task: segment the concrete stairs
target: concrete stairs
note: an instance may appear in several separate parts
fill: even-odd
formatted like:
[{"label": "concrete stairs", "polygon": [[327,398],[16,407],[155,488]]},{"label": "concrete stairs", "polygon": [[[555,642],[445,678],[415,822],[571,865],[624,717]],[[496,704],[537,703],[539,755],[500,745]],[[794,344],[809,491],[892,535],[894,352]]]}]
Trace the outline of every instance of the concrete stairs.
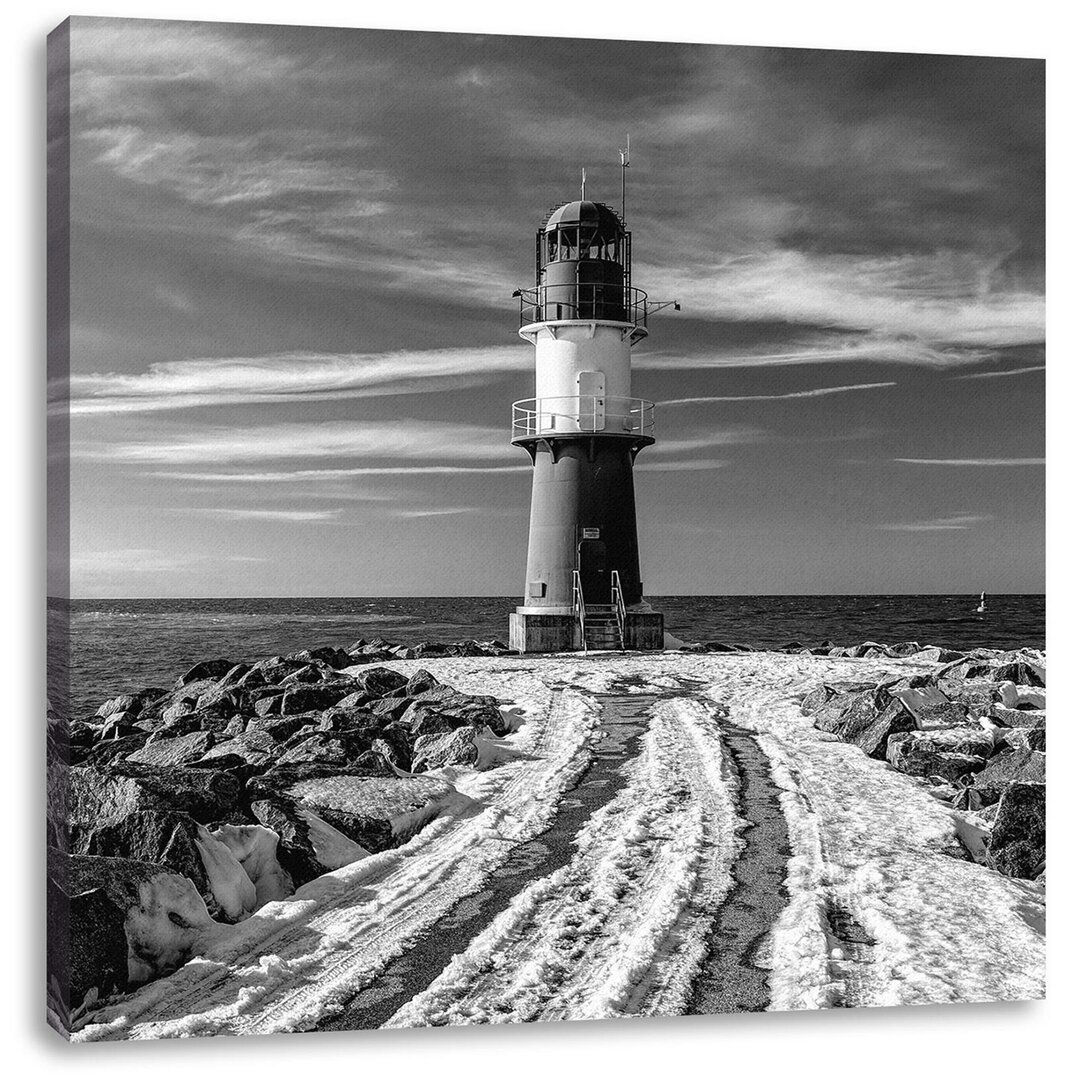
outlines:
[{"label": "concrete stairs", "polygon": [[585,610],[584,628],[585,634],[585,647],[587,651],[622,651],[624,647],[623,637],[620,627],[616,605],[586,605]]}]

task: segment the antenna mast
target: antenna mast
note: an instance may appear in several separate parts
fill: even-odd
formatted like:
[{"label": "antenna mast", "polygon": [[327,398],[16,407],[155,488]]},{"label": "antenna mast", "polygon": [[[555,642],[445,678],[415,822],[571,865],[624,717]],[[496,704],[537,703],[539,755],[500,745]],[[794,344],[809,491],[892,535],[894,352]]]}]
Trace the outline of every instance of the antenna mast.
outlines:
[{"label": "antenna mast", "polygon": [[630,165],[630,137],[628,132],[626,146],[625,150],[620,149],[619,152],[621,171],[621,213],[624,224],[626,219],[625,213],[626,193],[626,170]]},{"label": "antenna mast", "polygon": [[581,201],[585,201],[586,176],[586,172],[585,168],[582,168],[581,177]]}]

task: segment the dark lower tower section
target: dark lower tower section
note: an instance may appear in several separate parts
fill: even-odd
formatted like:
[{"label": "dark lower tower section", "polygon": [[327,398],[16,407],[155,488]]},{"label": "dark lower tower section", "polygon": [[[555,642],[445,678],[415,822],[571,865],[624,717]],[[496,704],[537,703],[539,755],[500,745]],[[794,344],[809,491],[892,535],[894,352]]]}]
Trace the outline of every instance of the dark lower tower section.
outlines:
[{"label": "dark lower tower section", "polygon": [[573,573],[578,571],[586,605],[610,604],[612,573],[617,572],[626,606],[637,606],[642,601],[632,466],[638,445],[632,440],[608,436],[587,438],[539,440],[533,449],[534,467],[526,582],[526,605],[570,609],[573,604]]}]

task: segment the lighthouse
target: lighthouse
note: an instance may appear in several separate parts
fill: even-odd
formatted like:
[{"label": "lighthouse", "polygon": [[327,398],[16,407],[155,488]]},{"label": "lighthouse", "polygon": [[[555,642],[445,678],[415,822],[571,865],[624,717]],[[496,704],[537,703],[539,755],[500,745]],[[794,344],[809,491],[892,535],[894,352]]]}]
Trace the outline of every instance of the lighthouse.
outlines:
[{"label": "lighthouse", "polygon": [[535,347],[535,397],[513,403],[512,443],[527,451],[533,463],[532,501],[523,603],[510,615],[510,646],[520,652],[614,649],[657,649],[663,647],[663,616],[643,602],[632,468],[640,450],[654,443],[654,403],[631,395],[631,350],[648,335],[647,315],[674,302],[654,303],[631,283],[631,236],[621,216],[607,205],[582,198],[551,210],[536,234],[536,285],[513,294],[520,298],[520,336]]}]

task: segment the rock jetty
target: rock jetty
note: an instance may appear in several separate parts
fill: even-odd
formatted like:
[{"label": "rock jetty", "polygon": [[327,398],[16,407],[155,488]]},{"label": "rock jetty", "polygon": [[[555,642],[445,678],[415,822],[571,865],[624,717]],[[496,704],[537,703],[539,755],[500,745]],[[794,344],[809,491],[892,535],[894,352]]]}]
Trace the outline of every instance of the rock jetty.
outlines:
[{"label": "rock jetty", "polygon": [[945,662],[928,672],[902,677],[889,676],[873,681],[824,683],[803,699],[802,708],[818,729],[859,747],[863,752],[928,785],[932,794],[958,810],[958,836],[972,859],[1011,877],[1045,880],[1045,813],[1046,703],[1044,653],[1029,649],[1010,651],[978,649],[962,653],[866,643],[837,655],[911,656]]},{"label": "rock jetty", "polygon": [[66,1028],[96,999],[177,969],[225,927],[330,870],[399,844],[437,813],[451,786],[436,775],[413,775],[448,766],[476,764],[482,739],[509,734],[516,715],[493,697],[464,694],[421,669],[408,679],[380,661],[428,657],[502,655],[510,650],[501,641],[395,645],[380,639],[271,657],[252,664],[210,658],[191,667],[169,687],[149,687],[110,698],[92,715],[69,720],[50,713],[48,726],[49,794],[48,820],[51,1007]]}]

